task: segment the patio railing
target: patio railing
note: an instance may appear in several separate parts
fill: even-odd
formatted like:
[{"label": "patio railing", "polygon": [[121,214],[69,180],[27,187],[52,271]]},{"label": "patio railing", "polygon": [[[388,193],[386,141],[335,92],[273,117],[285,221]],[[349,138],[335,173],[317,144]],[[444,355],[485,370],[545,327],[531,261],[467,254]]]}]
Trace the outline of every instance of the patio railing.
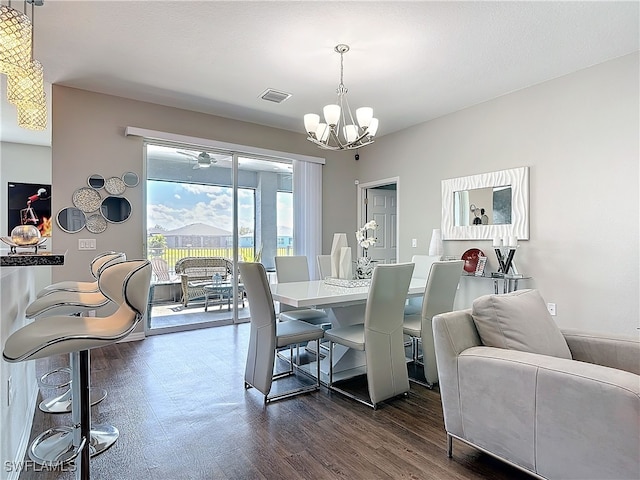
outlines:
[{"label": "patio railing", "polygon": [[[232,259],[234,250],[230,247],[218,247],[214,248],[200,247],[184,247],[180,248],[149,249],[148,258],[161,258],[166,261],[170,272],[175,272],[175,265],[179,259],[186,257],[222,257]],[[254,261],[255,255],[255,251],[253,247],[239,248],[238,257],[241,261]],[[293,255],[293,251],[292,247],[277,248],[277,256]]]}]

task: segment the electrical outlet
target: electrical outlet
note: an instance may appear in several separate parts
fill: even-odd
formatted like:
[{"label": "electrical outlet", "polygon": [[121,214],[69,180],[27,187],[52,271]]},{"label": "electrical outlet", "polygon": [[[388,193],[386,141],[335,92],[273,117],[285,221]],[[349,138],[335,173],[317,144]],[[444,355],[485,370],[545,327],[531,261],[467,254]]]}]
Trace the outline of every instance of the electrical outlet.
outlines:
[{"label": "electrical outlet", "polygon": [[551,316],[556,316],[556,304],[554,303],[547,303],[547,308]]},{"label": "electrical outlet", "polygon": [[78,242],[78,250],[96,250],[96,239],[79,239]]},{"label": "electrical outlet", "polygon": [[415,248],[417,247],[417,239],[413,238],[415,239],[412,239],[412,247]]}]

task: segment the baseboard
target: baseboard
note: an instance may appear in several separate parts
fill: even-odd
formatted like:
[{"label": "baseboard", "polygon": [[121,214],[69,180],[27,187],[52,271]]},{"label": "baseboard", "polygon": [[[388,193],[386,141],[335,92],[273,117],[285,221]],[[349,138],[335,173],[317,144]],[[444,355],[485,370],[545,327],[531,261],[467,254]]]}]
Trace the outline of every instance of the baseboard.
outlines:
[{"label": "baseboard", "polygon": [[146,336],[144,331],[140,331],[138,332],[133,332],[129,335],[123,339],[118,342],[119,343],[123,342],[136,341],[145,340]]},{"label": "baseboard", "polygon": [[[27,409],[28,412],[33,412],[29,417],[28,415],[21,435],[20,440],[13,464],[14,466],[23,465],[26,457],[32,427],[36,409],[39,390],[36,383],[34,384]],[[8,473],[7,480],[18,480],[23,469],[14,468]]]}]

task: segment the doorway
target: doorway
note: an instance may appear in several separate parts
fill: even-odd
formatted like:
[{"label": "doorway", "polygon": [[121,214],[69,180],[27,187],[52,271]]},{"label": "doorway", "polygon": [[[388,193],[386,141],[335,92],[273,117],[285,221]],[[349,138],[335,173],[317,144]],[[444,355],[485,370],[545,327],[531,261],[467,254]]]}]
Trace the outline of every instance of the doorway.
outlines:
[{"label": "doorway", "polygon": [[358,251],[359,256],[367,256],[379,263],[397,263],[399,253],[398,236],[399,227],[398,216],[399,177],[393,177],[376,181],[358,184],[358,225],[362,225],[368,221],[375,220],[378,225],[376,233],[377,242],[365,251]]},{"label": "doorway", "polygon": [[[293,192],[292,185],[293,161],[277,160],[222,150],[196,148],[186,145],[155,144],[150,142],[145,145],[147,163],[146,188],[147,210],[147,253],[154,266],[154,273],[147,334],[165,333],[249,321],[250,306],[246,300],[243,287],[236,272],[238,261],[268,261],[276,255],[291,255],[293,242]],[[218,268],[222,261],[228,268]]]}]

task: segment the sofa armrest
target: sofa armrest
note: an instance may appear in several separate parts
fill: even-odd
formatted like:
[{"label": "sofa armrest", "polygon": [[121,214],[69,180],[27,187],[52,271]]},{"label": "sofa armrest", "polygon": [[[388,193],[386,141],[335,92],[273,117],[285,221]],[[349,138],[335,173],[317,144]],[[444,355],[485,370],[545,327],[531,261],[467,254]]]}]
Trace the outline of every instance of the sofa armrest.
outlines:
[{"label": "sofa armrest", "polygon": [[436,361],[446,429],[450,433],[462,437],[462,420],[459,402],[458,375],[458,355],[467,349],[482,344],[471,315],[471,309],[440,314],[433,317],[432,324]]},{"label": "sofa armrest", "polygon": [[574,330],[562,330],[574,360],[601,365],[627,371],[640,376],[640,339],[631,337]]},{"label": "sofa armrest", "polygon": [[640,378],[635,374],[598,365],[543,355],[489,347],[473,347],[461,353],[458,360],[459,407],[462,413],[462,438],[481,448],[546,478],[572,478],[591,479],[614,478],[640,478],[640,464],[637,459],[640,448]]}]

